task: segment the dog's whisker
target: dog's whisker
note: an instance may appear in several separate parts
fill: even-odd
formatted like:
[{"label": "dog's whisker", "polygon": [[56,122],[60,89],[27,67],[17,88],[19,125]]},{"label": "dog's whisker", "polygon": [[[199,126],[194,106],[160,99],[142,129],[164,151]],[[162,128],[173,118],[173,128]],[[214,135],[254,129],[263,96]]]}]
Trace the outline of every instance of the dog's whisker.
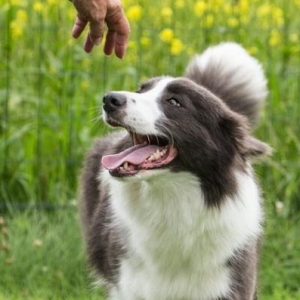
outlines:
[{"label": "dog's whisker", "polygon": [[162,124],[158,124],[158,127],[160,127],[166,132],[162,132],[162,133],[166,138],[170,139],[169,145],[170,143],[173,147],[175,143],[174,140],[174,138],[172,132],[167,128],[168,127]]},{"label": "dog's whisker", "polygon": [[148,144],[151,144],[151,140],[149,136],[150,135],[145,136],[147,137]]},{"label": "dog's whisker", "polygon": [[157,135],[155,136],[157,144],[159,144],[159,137]]}]

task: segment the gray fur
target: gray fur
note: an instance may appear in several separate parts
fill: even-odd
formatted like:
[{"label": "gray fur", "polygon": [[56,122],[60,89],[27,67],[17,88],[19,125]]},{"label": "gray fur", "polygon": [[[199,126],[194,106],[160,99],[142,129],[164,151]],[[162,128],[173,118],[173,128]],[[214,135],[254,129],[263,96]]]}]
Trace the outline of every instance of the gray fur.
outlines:
[{"label": "gray fur", "polygon": [[[220,45],[210,48],[200,55],[195,56],[191,61],[186,69],[184,76],[205,87],[219,97],[234,111],[247,117],[252,128],[258,123],[261,107],[268,93],[267,84],[261,65],[253,58],[240,46],[234,43],[224,43],[222,48]],[[241,60],[243,60],[241,65]]]},{"label": "gray fur", "polygon": [[[189,146],[191,152],[187,153],[183,144],[182,152],[187,154],[170,165],[170,170],[174,172],[185,170],[195,173],[204,183],[206,178],[208,179],[203,190],[207,189],[207,205],[217,206],[213,209],[220,209],[224,196],[235,193],[235,183],[231,171],[237,168],[243,170],[248,156],[257,156],[268,152],[268,146],[252,137],[248,133],[247,118],[252,128],[257,122],[262,102],[267,93],[265,80],[261,83],[260,92],[255,94],[249,93],[249,83],[245,77],[237,81],[233,74],[237,71],[236,67],[226,69],[225,73],[220,71],[220,64],[212,59],[208,59],[209,63],[204,66],[199,65],[199,57],[192,60],[185,73],[186,79],[180,80],[169,87],[166,93],[178,88],[191,98],[196,89],[203,103],[207,102],[207,106],[218,119],[207,119],[208,121],[223,122],[222,129],[228,133],[228,137],[231,143],[217,145],[223,139],[215,132],[216,155],[223,154],[212,161],[222,161],[221,165],[208,165],[209,158],[194,160],[194,166],[190,166],[186,163],[190,156],[197,155],[197,146],[193,151],[192,138]],[[90,265],[105,281],[107,287],[116,286],[118,281],[119,267],[120,260],[126,255],[126,233],[121,227],[116,225],[110,205],[109,190],[98,179],[102,168],[100,163],[103,155],[117,153],[125,149],[132,144],[128,133],[122,131],[97,140],[87,156],[81,179],[81,209],[82,224]],[[232,271],[231,295],[226,298],[210,300],[256,300],[256,280],[259,238],[253,238],[244,249],[240,249],[233,257],[229,259],[228,264]],[[232,111],[226,108],[221,104],[216,107],[209,103],[211,99],[216,97],[222,99]],[[144,85],[145,90],[150,89],[160,78],[156,78]],[[199,148],[207,147],[206,141],[199,138]],[[206,113],[205,111],[198,118],[205,123]],[[215,189],[216,185],[225,187],[221,190]],[[190,80],[200,85],[199,90]],[[257,72],[261,69],[257,63]],[[225,174],[223,178],[219,178],[221,174]],[[218,118],[222,115],[222,121]],[[138,92],[143,92],[143,88]]]}]

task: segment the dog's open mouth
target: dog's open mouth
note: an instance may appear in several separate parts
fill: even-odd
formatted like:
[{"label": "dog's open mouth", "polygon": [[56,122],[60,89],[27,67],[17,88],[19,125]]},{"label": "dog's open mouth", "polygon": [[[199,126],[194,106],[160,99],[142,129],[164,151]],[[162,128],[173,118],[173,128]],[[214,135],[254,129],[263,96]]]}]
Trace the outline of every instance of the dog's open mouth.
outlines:
[{"label": "dog's open mouth", "polygon": [[133,142],[133,146],[117,154],[103,156],[102,161],[103,167],[109,170],[111,175],[119,177],[132,176],[137,174],[141,170],[157,169],[170,163],[177,155],[177,150],[172,143],[170,144],[168,140],[161,137],[149,135],[140,135],[133,132],[129,132]]}]

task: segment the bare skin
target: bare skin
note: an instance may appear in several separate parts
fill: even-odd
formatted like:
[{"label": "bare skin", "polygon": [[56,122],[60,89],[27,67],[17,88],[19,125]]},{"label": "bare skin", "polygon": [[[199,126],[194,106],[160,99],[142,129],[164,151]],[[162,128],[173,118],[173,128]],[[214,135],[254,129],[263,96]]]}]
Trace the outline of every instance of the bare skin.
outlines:
[{"label": "bare skin", "polygon": [[130,32],[130,26],[122,8],[122,3],[118,0],[72,0],[73,4],[78,12],[72,31],[72,35],[74,38],[78,38],[84,30],[87,24],[89,24],[89,32],[84,43],[84,50],[87,52],[91,52],[94,46],[101,44],[104,35],[105,27],[105,22],[108,28],[104,46],[104,52],[106,55],[110,55],[114,52],[117,57],[122,58],[125,54]]}]

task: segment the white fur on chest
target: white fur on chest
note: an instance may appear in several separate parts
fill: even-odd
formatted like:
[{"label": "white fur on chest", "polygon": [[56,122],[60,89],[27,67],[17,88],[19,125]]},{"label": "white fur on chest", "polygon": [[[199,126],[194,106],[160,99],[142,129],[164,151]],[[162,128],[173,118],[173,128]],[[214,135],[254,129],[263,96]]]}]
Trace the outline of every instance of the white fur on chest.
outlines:
[{"label": "white fur on chest", "polygon": [[126,228],[128,235],[127,239],[128,255],[121,262],[120,268],[119,287],[112,292],[111,299],[126,300],[142,299],[146,300],[185,299],[210,300],[228,294],[230,283],[230,271],[226,265],[227,260],[231,257],[234,251],[243,247],[251,237],[258,235],[260,231],[261,213],[259,202],[259,193],[252,177],[240,174],[236,174],[240,191],[234,199],[227,199],[220,208],[209,208],[204,204],[203,195],[198,180],[194,175],[184,172],[176,173],[160,170],[155,176],[120,180],[112,178],[105,170],[101,175],[101,179],[110,185],[111,200],[117,223]]}]

